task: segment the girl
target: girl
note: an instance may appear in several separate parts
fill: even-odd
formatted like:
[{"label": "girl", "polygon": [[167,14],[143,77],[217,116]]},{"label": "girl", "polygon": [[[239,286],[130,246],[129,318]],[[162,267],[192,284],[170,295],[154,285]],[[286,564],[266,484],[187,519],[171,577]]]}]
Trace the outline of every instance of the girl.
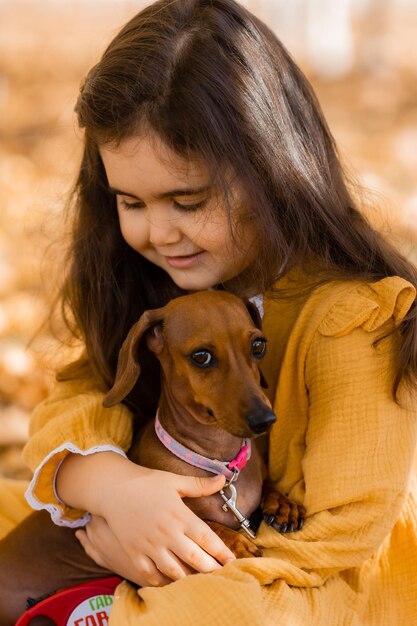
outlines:
[{"label": "girl", "polygon": [[[34,508],[47,508],[57,524],[71,525],[87,553],[98,563],[140,585],[138,592],[126,582],[118,589],[111,624],[187,624],[396,625],[417,615],[416,517],[412,507],[417,492],[413,471],[417,434],[417,417],[412,392],[417,380],[417,274],[410,264],[375,232],[359,212],[347,188],[332,139],[309,84],[270,29],[233,0],[158,0],[131,20],[113,40],[82,86],[76,109],[80,126],[85,130],[85,148],[74,196],[73,242],[62,300],[67,323],[85,343],[85,357],[60,373],[55,392],[34,413],[25,458],[35,473],[26,497]],[[130,327],[145,309],[162,306],[177,294],[220,287],[248,297],[260,296],[269,348],[264,370],[278,420],[269,438],[269,473],[285,494],[308,509],[304,530],[284,536],[262,523],[257,538],[264,558],[236,560],[216,535],[186,507],[181,498],[215,493],[224,480],[183,477],[135,466],[126,457],[135,423],[153,414],[158,395],[148,392],[158,373],[151,359],[125,405],[103,409],[103,394],[113,383],[119,349]]]}]

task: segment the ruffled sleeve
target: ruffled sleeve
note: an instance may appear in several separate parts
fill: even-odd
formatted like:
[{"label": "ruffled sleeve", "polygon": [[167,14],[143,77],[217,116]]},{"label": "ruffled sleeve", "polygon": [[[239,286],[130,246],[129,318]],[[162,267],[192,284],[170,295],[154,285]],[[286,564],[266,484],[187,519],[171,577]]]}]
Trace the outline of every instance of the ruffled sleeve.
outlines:
[{"label": "ruffled sleeve", "polygon": [[353,329],[361,327],[368,332],[373,332],[388,322],[399,324],[405,316],[413,303],[416,293],[414,287],[407,281],[399,277],[388,277],[375,283],[369,283],[357,285],[339,297],[327,313],[319,327],[320,333],[325,336],[341,337],[350,333]]},{"label": "ruffled sleeve", "polygon": [[122,404],[109,408],[103,408],[104,391],[91,376],[82,379],[57,382],[55,388],[49,397],[36,408],[31,417],[30,428],[30,438],[24,449],[23,455],[25,463],[35,472],[25,496],[32,508],[48,510],[56,524],[76,527],[84,524],[89,520],[86,512],[67,507],[58,497],[55,488],[55,479],[58,468],[66,456],[70,453],[86,455],[101,451],[110,450],[123,455],[130,445],[132,434],[132,413]]}]

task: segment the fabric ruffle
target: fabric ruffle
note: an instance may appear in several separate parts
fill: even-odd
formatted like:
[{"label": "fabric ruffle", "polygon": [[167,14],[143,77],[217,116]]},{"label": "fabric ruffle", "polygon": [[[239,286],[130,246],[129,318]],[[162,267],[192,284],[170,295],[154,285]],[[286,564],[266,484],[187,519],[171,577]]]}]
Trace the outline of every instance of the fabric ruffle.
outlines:
[{"label": "fabric ruffle", "polygon": [[50,453],[35,471],[32,479],[25,493],[25,497],[29,505],[36,510],[47,510],[50,514],[53,521],[57,525],[75,528],[81,527],[86,525],[90,519],[90,514],[67,506],[60,499],[56,490],[56,476],[60,466],[63,461],[69,453],[86,456],[100,452],[111,451],[126,457],[126,453],[115,446],[107,445],[95,446],[87,450],[82,450],[70,442],[66,442]]},{"label": "fabric ruffle", "polygon": [[323,336],[341,337],[350,333],[353,329],[361,327],[368,332],[372,332],[380,328],[390,320],[397,326],[404,318],[416,297],[416,290],[409,282],[399,277],[388,277],[374,283],[361,283],[343,292],[327,313],[320,325],[318,330]]}]

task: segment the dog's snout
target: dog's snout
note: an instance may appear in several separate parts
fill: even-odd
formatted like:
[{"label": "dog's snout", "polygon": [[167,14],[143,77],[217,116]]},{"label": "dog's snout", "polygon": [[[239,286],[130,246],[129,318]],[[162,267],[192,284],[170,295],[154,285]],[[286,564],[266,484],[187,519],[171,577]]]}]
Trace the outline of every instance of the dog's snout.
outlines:
[{"label": "dog's snout", "polygon": [[265,407],[265,408],[254,410],[247,414],[247,421],[252,431],[258,434],[266,432],[271,425],[276,422],[276,416],[271,409]]}]

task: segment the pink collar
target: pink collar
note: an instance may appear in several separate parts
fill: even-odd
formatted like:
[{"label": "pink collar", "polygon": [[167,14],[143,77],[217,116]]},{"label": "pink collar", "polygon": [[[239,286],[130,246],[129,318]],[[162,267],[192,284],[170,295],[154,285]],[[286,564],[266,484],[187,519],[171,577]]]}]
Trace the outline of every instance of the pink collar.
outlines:
[{"label": "pink collar", "polygon": [[244,439],[239,453],[230,462],[207,458],[191,450],[180,443],[172,437],[162,426],[157,412],[155,420],[155,431],[162,444],[171,452],[179,458],[189,464],[216,474],[224,474],[229,481],[237,479],[241,471],[246,465],[251,455],[251,439]]}]

